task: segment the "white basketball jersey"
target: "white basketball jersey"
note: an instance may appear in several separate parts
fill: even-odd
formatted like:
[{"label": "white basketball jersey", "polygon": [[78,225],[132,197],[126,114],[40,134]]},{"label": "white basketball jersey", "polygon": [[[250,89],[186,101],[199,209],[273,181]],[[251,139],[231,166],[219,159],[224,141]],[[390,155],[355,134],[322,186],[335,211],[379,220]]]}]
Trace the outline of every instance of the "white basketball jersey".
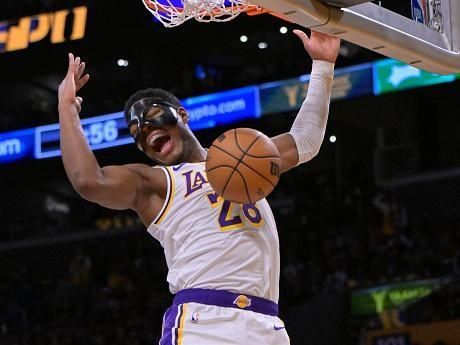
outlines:
[{"label": "white basketball jersey", "polygon": [[166,200],[160,213],[148,228],[148,232],[162,244],[169,270],[167,279],[172,293],[189,288],[198,288],[223,290],[256,296],[278,302],[279,292],[279,243],[275,220],[267,201],[263,199],[254,204],[241,205],[227,201],[217,195],[207,181],[204,163],[187,163],[170,167],[159,167],[165,171],[168,182],[168,190]]}]

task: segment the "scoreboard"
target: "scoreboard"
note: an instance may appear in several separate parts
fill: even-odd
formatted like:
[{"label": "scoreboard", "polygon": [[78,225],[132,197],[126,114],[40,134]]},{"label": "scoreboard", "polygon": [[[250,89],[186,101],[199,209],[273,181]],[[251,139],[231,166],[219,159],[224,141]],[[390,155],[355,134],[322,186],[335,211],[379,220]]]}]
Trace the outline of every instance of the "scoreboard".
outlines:
[{"label": "scoreboard", "polygon": [[[254,86],[185,99],[183,103],[189,112],[191,129],[196,130],[228,124],[244,119],[260,117],[259,88]],[[0,164],[13,162],[24,159],[42,159],[60,156],[60,132],[59,123],[34,128],[4,133],[0,133]],[[129,144],[134,142],[126,126],[123,111],[84,119],[81,122],[84,134],[92,150],[96,150]]]}]

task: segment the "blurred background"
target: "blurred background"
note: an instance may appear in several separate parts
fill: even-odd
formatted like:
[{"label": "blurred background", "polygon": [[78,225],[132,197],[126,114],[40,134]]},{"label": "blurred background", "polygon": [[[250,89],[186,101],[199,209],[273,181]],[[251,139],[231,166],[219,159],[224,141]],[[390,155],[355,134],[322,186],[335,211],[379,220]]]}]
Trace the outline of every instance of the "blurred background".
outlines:
[{"label": "blurred background", "polygon": [[[202,24],[190,21],[175,29],[166,29],[153,20],[140,1],[124,2],[69,0],[17,0],[0,6],[0,345],[152,344],[159,341],[163,313],[172,301],[165,279],[167,270],[161,246],[149,236],[133,212],[108,210],[81,199],[68,183],[58,152],[57,88],[66,71],[68,51],[86,60],[91,79],[81,94],[84,99],[82,114],[85,131],[101,165],[140,162],[151,164],[132,144],[120,115],[124,102],[136,90],[148,87],[162,87],[178,95],[192,112],[192,123],[203,146],[231,127],[252,127],[272,136],[288,130],[305,95],[311,61],[291,30],[297,27],[266,14],[254,17],[243,15],[225,24]],[[458,76],[437,76],[401,64],[343,41],[337,66],[328,127],[322,149],[316,159],[282,176],[278,188],[268,197],[277,219],[281,249],[281,315],[285,322],[293,344],[460,345],[460,113],[457,106],[460,95]],[[411,1],[383,1],[387,7],[407,17],[411,17]]]}]

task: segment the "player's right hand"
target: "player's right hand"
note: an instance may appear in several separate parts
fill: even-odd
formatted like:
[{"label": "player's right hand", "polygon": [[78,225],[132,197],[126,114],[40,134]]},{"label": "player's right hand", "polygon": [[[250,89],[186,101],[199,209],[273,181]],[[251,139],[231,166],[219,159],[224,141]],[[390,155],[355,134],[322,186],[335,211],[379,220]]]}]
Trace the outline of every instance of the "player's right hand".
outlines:
[{"label": "player's right hand", "polygon": [[323,33],[312,30],[310,37],[304,32],[300,30],[294,30],[293,33],[299,37],[303,44],[305,49],[313,60],[320,60],[335,63],[339,53],[341,40],[337,37]]},{"label": "player's right hand", "polygon": [[76,93],[86,84],[89,79],[89,74],[84,74],[85,68],[85,62],[82,62],[79,57],[75,58],[73,54],[69,53],[68,71],[65,77],[59,86],[58,94],[59,102],[59,107],[70,107],[74,106],[79,114],[81,110],[81,104],[83,100],[82,98],[77,96]]}]

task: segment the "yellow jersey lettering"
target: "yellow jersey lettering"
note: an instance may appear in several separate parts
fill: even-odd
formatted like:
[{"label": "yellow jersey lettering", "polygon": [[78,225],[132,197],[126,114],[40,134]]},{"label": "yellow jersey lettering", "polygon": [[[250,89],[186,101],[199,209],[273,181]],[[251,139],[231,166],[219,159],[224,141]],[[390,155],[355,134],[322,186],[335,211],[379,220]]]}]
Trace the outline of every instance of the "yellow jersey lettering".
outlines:
[{"label": "yellow jersey lettering", "polygon": [[[213,193],[208,193],[207,196],[208,200],[213,208],[220,206],[221,208],[218,218],[218,224],[222,231],[226,231],[236,229],[241,229],[244,225],[243,219],[245,219],[255,227],[260,227],[263,223],[263,219],[259,210],[254,204],[245,204],[241,205],[225,200],[215,192]],[[235,207],[237,207],[239,212],[235,212]]]}]

